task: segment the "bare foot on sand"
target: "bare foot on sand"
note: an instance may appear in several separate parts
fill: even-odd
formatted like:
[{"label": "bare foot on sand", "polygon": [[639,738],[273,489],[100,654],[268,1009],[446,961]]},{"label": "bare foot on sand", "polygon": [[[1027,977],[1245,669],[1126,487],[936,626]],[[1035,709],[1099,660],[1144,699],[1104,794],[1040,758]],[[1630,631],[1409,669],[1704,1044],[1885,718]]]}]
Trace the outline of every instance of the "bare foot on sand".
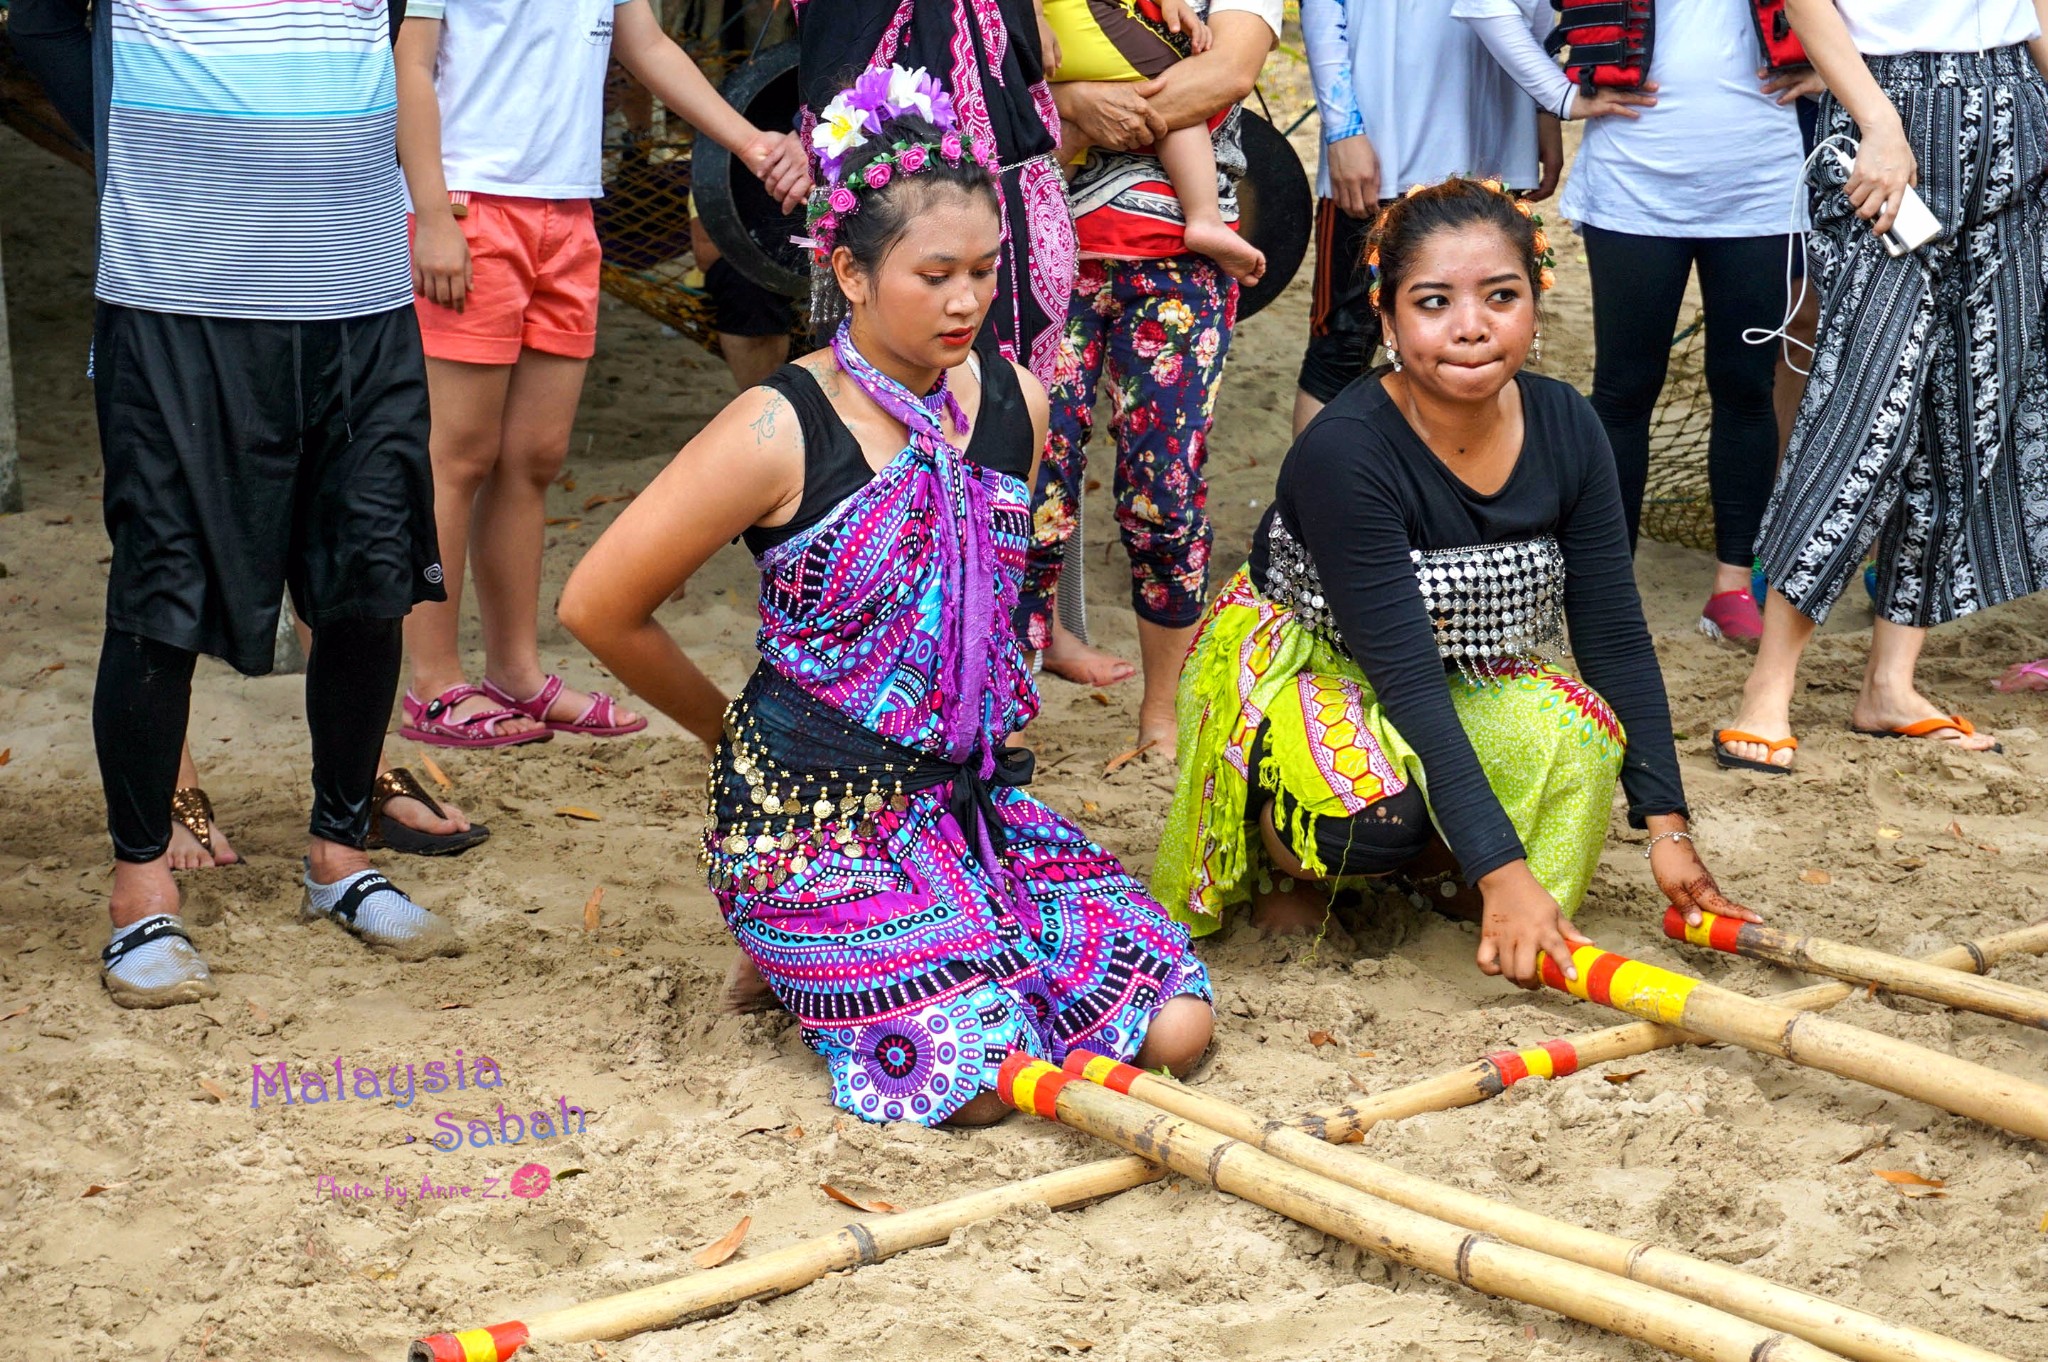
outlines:
[{"label": "bare foot on sand", "polygon": [[225,866],[238,863],[240,859],[220,825],[214,822],[210,826],[211,855],[184,824],[174,818],[168,852],[170,867],[174,870],[189,870]]},{"label": "bare foot on sand", "polygon": [[732,1015],[742,1015],[776,1010],[780,1004],[750,958],[741,953],[727,972],[721,1010]]},{"label": "bare foot on sand", "polygon": [[1183,234],[1188,250],[1210,257],[1232,278],[1244,286],[1256,285],[1266,270],[1266,259],[1263,253],[1219,219],[1213,223],[1188,223]]},{"label": "bare foot on sand", "polygon": [[1133,664],[1084,642],[1055,621],[1050,641],[1042,654],[1043,670],[1075,684],[1097,687],[1112,685],[1132,678],[1138,671]]}]

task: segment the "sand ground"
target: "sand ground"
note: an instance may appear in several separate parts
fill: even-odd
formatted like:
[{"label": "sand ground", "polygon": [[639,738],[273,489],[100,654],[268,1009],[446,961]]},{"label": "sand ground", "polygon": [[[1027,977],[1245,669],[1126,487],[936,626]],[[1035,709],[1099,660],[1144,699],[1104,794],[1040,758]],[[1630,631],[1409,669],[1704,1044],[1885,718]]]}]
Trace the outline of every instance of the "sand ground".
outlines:
[{"label": "sand ground", "polygon": [[[825,1181],[912,1206],[1102,1155],[1088,1139],[1024,1117],[976,1134],[864,1126],[832,1110],[821,1072],[786,1017],[724,1018],[714,1007],[731,950],[695,865],[703,757],[665,721],[633,740],[440,757],[458,799],[494,830],[489,844],[454,862],[381,862],[468,938],[464,957],[400,967],[295,914],[307,756],[297,678],[246,679],[202,663],[191,731],[207,784],[248,865],[182,877],[188,914],[222,989],[215,1001],[151,1014],[113,1009],[94,977],[109,876],[88,716],[106,553],[88,380],[90,194],[80,172],[0,135],[0,183],[29,512],[0,523],[0,1094],[0,1310],[13,1321],[0,1355],[33,1359],[396,1359],[415,1333],[498,1320],[691,1272],[689,1254],[750,1215],[746,1255],[833,1230],[850,1216],[818,1189]],[[2026,1359],[2048,1358],[2048,1150],[1875,1090],[1728,1049],[1662,1053],[1371,1132],[1371,1153],[1493,1196],[1694,1251]],[[1017,1215],[774,1302],[612,1345],[535,1349],[538,1358],[975,1358],[1523,1360],[1650,1357],[1648,1348],[1397,1269],[1251,1205],[1172,1179],[1070,1215]],[[2005,754],[1979,759],[1844,732],[1869,620],[1852,602],[1817,646],[1794,717],[1806,740],[1797,776],[1764,782],[1714,770],[1704,733],[1730,715],[1746,659],[1691,632],[1709,570],[1701,554],[1650,545],[1639,572],[1669,683],[1702,847],[1726,887],[1783,924],[1912,954],[2040,917],[2048,880],[2048,745],[2042,697],[1999,697],[1987,684],[2010,659],[2047,652],[2048,599],[2001,609],[1935,635],[1924,671],[1930,692],[2004,733]],[[1601,1009],[1497,985],[1472,968],[1473,930],[1397,902],[1311,946],[1233,926],[1203,946],[1216,980],[1220,1033],[1201,1083],[1275,1116],[1380,1090],[1499,1049],[1612,1022]],[[641,486],[730,393],[723,368],[636,313],[608,306],[546,562],[550,595],[618,507],[584,502]],[[1145,871],[1171,787],[1163,764],[1103,772],[1135,727],[1132,687],[1092,693],[1053,682],[1037,729],[1042,793]],[[1209,468],[1221,565],[1246,542],[1282,454],[1306,298],[1301,285],[1237,335]],[[1621,818],[1580,923],[1605,945],[1759,994],[1798,982],[1786,972],[1669,947],[1655,927],[1661,904]],[[251,1065],[423,1067],[460,1053],[494,1059],[503,1088],[252,1108]],[[2039,1080],[2048,1070],[2048,1036],[1987,1020],[1858,999],[1840,1017]],[[716,678],[736,687],[752,664],[749,561],[734,548],[664,618]],[[585,1108],[584,1132],[512,1148],[430,1150],[438,1113],[495,1120],[499,1102],[514,1110]],[[1111,646],[1134,644],[1106,499],[1090,515],[1093,616]],[[1548,333],[1550,370],[1581,378],[1587,359],[1584,275],[1568,240]],[[544,1197],[504,1199],[500,1180],[530,1161],[554,1172]],[[544,646],[578,684],[603,678],[551,622]],[[1909,1200],[1873,1170],[1906,1169],[1947,1182],[1945,1197]],[[2028,959],[2000,973],[2048,989],[2048,963]],[[583,930],[586,898],[604,887],[601,931]],[[419,1204],[421,1179],[473,1193]]]}]

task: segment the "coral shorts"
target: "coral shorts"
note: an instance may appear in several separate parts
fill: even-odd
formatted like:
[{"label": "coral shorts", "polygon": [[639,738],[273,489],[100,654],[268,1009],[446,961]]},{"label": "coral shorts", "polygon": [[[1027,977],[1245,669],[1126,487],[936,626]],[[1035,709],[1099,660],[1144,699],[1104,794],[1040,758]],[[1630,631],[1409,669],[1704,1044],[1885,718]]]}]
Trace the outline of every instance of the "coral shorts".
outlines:
[{"label": "coral shorts", "polygon": [[432,359],[509,366],[525,348],[575,359],[590,359],[595,349],[601,252],[588,199],[556,200],[469,193],[467,215],[458,219],[471,254],[472,282],[461,312],[418,297],[415,302],[425,354]]}]

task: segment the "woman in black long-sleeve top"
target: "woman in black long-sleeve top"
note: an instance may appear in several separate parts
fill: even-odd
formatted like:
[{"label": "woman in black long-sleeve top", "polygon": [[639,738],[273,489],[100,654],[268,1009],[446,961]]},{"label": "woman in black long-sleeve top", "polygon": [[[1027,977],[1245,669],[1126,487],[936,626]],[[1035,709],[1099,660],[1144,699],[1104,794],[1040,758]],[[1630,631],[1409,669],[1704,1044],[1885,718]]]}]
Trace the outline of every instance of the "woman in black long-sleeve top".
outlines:
[{"label": "woman in black long-sleeve top", "polygon": [[[1659,886],[1695,920],[1700,909],[1751,918],[1721,895],[1691,845],[1663,684],[1635,586],[1617,479],[1603,429],[1585,400],[1566,384],[1520,371],[1535,335],[1546,244],[1520,205],[1490,184],[1455,178],[1394,203],[1375,228],[1382,316],[1393,365],[1354,382],[1306,429],[1288,456],[1249,561],[1210,612],[1181,678],[1181,780],[1155,876],[1155,894],[1195,930],[1214,929],[1230,904],[1256,899],[1255,920],[1273,929],[1305,929],[1320,920],[1329,888],[1298,882],[1387,874],[1426,853],[1435,827],[1484,903],[1479,967],[1530,985],[1540,950],[1565,963],[1581,936],[1570,926],[1603,847],[1617,775],[1627,794],[1631,825],[1651,831],[1650,862]],[[1567,632],[1583,681],[1557,669]]]}]

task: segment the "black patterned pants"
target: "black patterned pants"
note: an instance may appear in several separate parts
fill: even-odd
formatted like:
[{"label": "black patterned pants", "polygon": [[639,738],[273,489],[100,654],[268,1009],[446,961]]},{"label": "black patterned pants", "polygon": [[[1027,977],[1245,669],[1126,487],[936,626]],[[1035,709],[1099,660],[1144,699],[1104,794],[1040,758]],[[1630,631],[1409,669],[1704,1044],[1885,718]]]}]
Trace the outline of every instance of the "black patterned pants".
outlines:
[{"label": "black patterned pants", "polygon": [[[1940,238],[1903,258],[1891,258],[1840,190],[1846,177],[1829,157],[1817,162],[1808,263],[1823,298],[1818,347],[1802,406],[1756,545],[1768,581],[1808,617],[1822,621],[1867,556],[1877,560],[1877,612],[1896,624],[1926,627],[2048,586],[2048,88],[2022,45],[1983,53],[1909,54],[1865,59],[1900,114],[1921,170],[1918,192],[1944,225]],[[1858,136],[1853,119],[1831,98],[1822,102],[1822,135]]]}]

